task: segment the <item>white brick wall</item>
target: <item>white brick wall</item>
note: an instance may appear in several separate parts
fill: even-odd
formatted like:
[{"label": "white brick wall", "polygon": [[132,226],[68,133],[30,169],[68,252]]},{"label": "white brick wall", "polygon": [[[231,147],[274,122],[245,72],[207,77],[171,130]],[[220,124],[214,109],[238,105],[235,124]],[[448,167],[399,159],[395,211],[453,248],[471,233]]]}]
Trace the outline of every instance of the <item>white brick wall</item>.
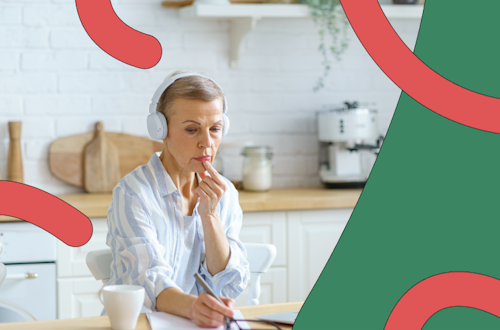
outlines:
[{"label": "white brick wall", "polygon": [[0,5],[0,25],[16,25],[21,24],[22,18],[22,8],[19,6],[4,5]]},{"label": "white brick wall", "polygon": [[[51,176],[47,159],[48,147],[55,138],[92,131],[96,121],[104,121],[105,130],[147,136],[145,121],[152,93],[168,74],[177,69],[201,71],[219,82],[227,94],[231,129],[224,142],[248,142],[272,146],[274,154],[274,187],[319,186],[317,163],[318,146],[316,136],[315,112],[326,106],[346,101],[375,102],[379,111],[380,133],[386,132],[401,91],[378,69],[351,30],[349,49],[340,62],[334,62],[324,90],[314,94],[312,88],[322,72],[321,57],[317,51],[319,37],[311,19],[261,19],[243,43],[239,70],[229,68],[229,20],[181,20],[177,18],[177,9],[160,7],[160,0],[113,0],[112,4],[119,17],[132,27],[156,37],[162,44],[163,53],[161,61],[153,69],[141,70],[115,60],[96,46],[81,26],[74,0],[0,0],[0,172],[5,179],[8,148],[7,121],[22,120],[22,147],[26,183],[56,194],[82,191],[61,182]],[[405,43],[413,49],[419,26],[419,20],[390,20]],[[241,159],[237,151],[223,158],[227,173],[236,176],[240,171]]]},{"label": "white brick wall", "polygon": [[69,70],[80,71],[86,70],[88,68],[87,59],[88,56],[84,52],[72,50],[48,51],[42,51],[34,50],[32,51],[25,51],[21,56],[21,69],[24,71],[42,71],[65,72]]}]

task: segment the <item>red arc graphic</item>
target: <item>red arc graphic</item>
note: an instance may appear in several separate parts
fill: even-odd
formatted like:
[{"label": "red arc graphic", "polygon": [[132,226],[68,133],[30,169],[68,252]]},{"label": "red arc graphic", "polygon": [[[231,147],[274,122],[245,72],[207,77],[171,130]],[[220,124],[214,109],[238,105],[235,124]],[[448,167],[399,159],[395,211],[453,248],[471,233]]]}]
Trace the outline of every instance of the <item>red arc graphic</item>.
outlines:
[{"label": "red arc graphic", "polygon": [[428,278],[420,282],[407,291],[395,306],[389,317],[384,330],[421,330],[430,317],[437,312],[443,309],[451,307],[468,307],[478,309],[500,317],[500,304],[498,304],[498,298],[500,295],[500,280],[482,274],[463,272],[450,272],[436,275]]},{"label": "red arc graphic", "polygon": [[93,229],[90,219],[73,207],[60,199],[42,190],[31,186],[16,182],[0,180],[0,214],[15,217],[29,222],[45,230],[68,245],[74,247],[82,246],[88,242],[92,235]]},{"label": "red arc graphic", "polygon": [[138,31],[128,26],[118,17],[114,11],[110,0],[76,0],[77,11],[83,26],[87,33],[96,44],[104,51],[118,60],[128,64],[139,68],[146,69],[153,67],[160,61],[162,53],[161,45],[157,39],[151,36]]},{"label": "red arc graphic", "polygon": [[377,0],[341,0],[341,4],[354,31],[365,48],[372,58],[388,77],[406,93],[415,100],[429,109],[453,121],[473,128],[496,133],[500,133],[500,99],[473,92],[454,83],[439,75],[419,59],[401,40],[388,21]]}]

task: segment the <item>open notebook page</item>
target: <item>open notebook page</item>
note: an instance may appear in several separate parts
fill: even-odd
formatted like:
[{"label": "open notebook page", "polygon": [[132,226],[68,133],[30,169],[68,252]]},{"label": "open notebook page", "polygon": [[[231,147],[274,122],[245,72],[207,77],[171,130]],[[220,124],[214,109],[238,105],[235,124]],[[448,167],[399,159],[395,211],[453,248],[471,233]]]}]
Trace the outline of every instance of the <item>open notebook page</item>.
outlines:
[{"label": "open notebook page", "polygon": [[[196,325],[193,321],[188,319],[171,314],[163,312],[152,312],[146,314],[152,330],[169,330],[173,329],[190,330],[198,330],[203,329]],[[244,318],[240,311],[241,310],[234,310],[234,319],[242,319]],[[244,322],[238,322],[241,328],[249,329],[248,323]],[[233,323],[231,326],[231,330],[238,330],[236,324]],[[218,330],[222,330],[225,328],[222,326],[214,329]]]}]

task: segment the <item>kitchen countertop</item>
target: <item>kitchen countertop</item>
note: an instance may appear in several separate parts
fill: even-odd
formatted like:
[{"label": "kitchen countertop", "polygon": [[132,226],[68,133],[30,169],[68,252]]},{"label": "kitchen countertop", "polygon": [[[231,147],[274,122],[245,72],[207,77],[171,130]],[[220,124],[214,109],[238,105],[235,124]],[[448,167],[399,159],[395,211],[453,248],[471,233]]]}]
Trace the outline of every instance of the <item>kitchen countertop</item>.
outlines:
[{"label": "kitchen countertop", "polygon": [[[284,189],[273,189],[267,192],[255,192],[239,191],[239,200],[243,212],[311,209],[353,208],[356,204],[363,189],[335,189],[313,188],[286,188]],[[106,217],[108,208],[112,199],[112,193],[106,193],[100,194],[81,193],[75,194],[55,195],[59,198],[70,204],[90,218],[93,217]],[[24,221],[16,218],[0,215],[0,222]]]}]

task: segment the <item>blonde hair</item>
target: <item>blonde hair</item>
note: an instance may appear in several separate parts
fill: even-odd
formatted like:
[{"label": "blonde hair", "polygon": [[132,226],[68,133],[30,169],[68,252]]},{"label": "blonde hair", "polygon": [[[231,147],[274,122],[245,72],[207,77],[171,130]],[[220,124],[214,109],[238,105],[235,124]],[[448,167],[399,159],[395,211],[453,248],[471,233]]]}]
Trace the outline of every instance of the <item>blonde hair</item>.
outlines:
[{"label": "blonde hair", "polygon": [[[206,101],[212,101],[218,98],[223,102],[223,92],[213,81],[208,78],[196,75],[184,77],[178,79],[165,90],[160,97],[157,107],[157,111],[161,112],[166,118],[168,123],[169,118],[172,116],[174,111],[173,106],[174,101],[178,98],[192,99]],[[166,78],[165,80],[175,75],[182,73],[187,73],[187,71],[175,71]]]}]

